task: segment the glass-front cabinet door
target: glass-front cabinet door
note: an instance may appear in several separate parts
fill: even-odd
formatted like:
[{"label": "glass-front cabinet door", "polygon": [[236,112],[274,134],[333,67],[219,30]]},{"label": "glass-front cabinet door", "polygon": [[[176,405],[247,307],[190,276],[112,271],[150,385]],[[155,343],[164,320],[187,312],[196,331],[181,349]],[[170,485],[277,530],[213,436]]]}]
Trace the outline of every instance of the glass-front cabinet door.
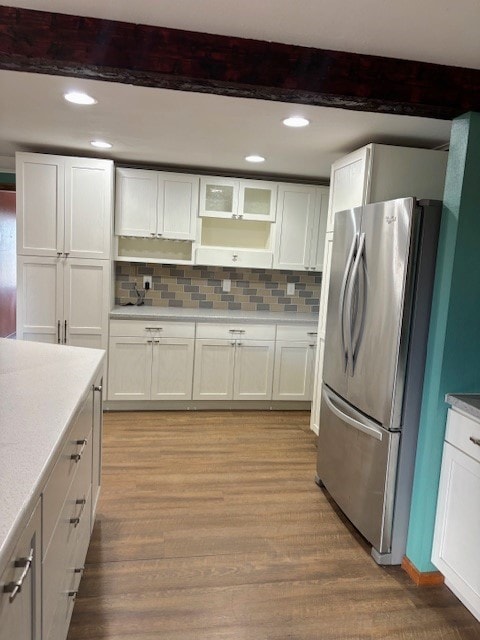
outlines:
[{"label": "glass-front cabinet door", "polygon": [[252,220],[275,221],[277,190],[277,183],[265,181],[253,180],[240,180],[239,207],[238,216],[246,220]]},{"label": "glass-front cabinet door", "polygon": [[206,177],[200,179],[200,215],[210,217],[236,218],[238,214],[239,181],[231,178],[211,177]]},{"label": "glass-front cabinet door", "polygon": [[257,180],[246,180],[230,178],[206,177],[200,180],[200,216],[207,217],[230,218],[242,220],[252,220],[272,222],[275,220],[277,189],[277,183]]}]

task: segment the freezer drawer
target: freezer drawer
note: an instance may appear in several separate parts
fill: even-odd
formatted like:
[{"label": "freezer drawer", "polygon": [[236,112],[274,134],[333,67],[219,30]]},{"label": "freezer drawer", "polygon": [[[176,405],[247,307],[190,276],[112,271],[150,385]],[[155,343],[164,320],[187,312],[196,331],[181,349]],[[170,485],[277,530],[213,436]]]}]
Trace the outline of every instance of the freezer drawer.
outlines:
[{"label": "freezer drawer", "polygon": [[322,389],[321,418],[319,427],[317,473],[319,479],[325,486],[332,497],[352,523],[373,546],[381,554],[389,552],[391,544],[393,509],[396,471],[400,434],[395,432],[388,432],[350,406],[326,386]]}]

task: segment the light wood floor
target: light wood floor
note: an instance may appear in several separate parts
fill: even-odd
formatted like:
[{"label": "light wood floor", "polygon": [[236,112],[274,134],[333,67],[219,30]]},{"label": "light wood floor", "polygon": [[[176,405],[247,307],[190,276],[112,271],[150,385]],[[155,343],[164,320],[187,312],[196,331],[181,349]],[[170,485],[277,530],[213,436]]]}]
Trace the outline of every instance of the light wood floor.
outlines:
[{"label": "light wood floor", "polygon": [[134,412],[105,414],[103,487],[85,573],[74,611],[68,639],[153,640],[465,640],[480,639],[480,625],[445,587],[416,588],[400,568],[380,568],[374,563],[364,542],[347,524],[315,483],[315,438],[308,428],[307,412]]}]

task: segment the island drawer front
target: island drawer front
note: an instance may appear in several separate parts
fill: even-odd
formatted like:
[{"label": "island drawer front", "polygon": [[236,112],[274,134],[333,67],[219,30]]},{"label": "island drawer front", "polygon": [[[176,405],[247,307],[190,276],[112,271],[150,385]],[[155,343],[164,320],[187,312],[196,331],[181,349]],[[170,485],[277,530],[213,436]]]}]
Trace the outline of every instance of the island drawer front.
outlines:
[{"label": "island drawer front", "polygon": [[317,326],[314,324],[310,325],[307,324],[303,325],[277,325],[277,340],[282,341],[312,341],[316,342],[317,338]]},{"label": "island drawer front", "polygon": [[480,462],[480,422],[473,419],[450,408],[448,412],[445,440],[474,459]]},{"label": "island drawer front", "polygon": [[90,530],[91,507],[89,501],[91,490],[91,473],[92,441],[90,432],[84,458],[76,474],[69,490],[51,539],[51,543],[46,550],[42,565],[44,603],[43,616],[43,638],[56,637],[50,632],[56,618],[56,612],[59,606],[62,611],[71,610],[69,603],[73,596],[67,596],[76,580],[77,585],[82,573],[73,574],[82,567],[72,566],[77,560],[79,537],[85,529]]},{"label": "island drawer front", "polygon": [[258,325],[239,322],[230,324],[212,323],[198,323],[197,328],[197,338],[210,339],[222,339],[239,340],[243,339],[262,340],[274,340],[276,331],[275,325]]},{"label": "island drawer front", "polygon": [[110,320],[110,337],[137,337],[156,338],[162,337],[169,338],[195,338],[195,323],[191,322],[161,321],[157,320],[153,321],[147,321],[143,320]]},{"label": "island drawer front", "polygon": [[48,480],[42,495],[43,505],[43,515],[42,558],[44,556],[49,544],[58,518],[72,481],[80,466],[89,463],[87,450],[91,456],[91,446],[90,440],[92,429],[92,394],[89,394],[71,430],[67,440]]}]

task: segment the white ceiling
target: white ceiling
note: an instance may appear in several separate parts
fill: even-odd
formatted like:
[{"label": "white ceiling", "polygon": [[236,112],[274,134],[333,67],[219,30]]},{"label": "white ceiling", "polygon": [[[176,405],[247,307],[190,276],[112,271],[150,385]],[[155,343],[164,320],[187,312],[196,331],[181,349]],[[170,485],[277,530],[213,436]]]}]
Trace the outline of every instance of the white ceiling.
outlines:
[{"label": "white ceiling", "polygon": [[[347,152],[371,141],[414,146],[436,147],[448,142],[451,123],[444,121],[234,98],[5,71],[0,71],[0,156],[12,157],[16,149],[97,155],[135,164],[155,164],[322,179],[328,178],[330,163]],[[254,3],[229,0],[163,0],[155,3],[150,0],[51,0],[10,0],[6,5],[106,18],[319,47],[383,55],[480,68],[480,0],[404,0],[400,3],[396,0],[264,0]],[[92,107],[80,107],[64,103],[63,92],[73,88],[86,90],[97,98],[98,104]],[[311,120],[311,126],[302,130],[290,130],[282,126],[281,119],[292,114],[302,114]],[[107,138],[115,145],[110,152],[94,153],[88,142],[95,137]],[[265,164],[253,166],[242,160],[249,153],[259,153],[267,157]],[[10,161],[0,159],[0,168]]]}]

